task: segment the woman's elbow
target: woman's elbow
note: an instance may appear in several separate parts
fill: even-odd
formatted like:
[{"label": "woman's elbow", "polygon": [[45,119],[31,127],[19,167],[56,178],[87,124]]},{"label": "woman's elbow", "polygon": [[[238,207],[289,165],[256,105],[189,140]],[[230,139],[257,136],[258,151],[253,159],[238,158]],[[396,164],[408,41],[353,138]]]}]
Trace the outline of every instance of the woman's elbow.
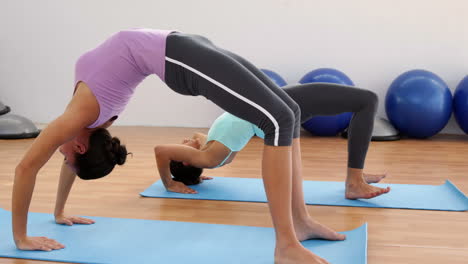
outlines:
[{"label": "woman's elbow", "polygon": [[25,169],[23,165],[22,164],[18,164],[15,169],[15,175],[19,175],[23,174]]},{"label": "woman's elbow", "polygon": [[28,166],[22,163],[18,164],[15,168],[15,177],[22,177],[22,176],[27,174],[28,172],[29,169],[30,171],[30,166]]},{"label": "woman's elbow", "polygon": [[160,145],[158,145],[154,147],[154,151],[156,155],[161,154],[163,151],[164,147]]},{"label": "woman's elbow", "polygon": [[165,146],[159,145],[154,147],[154,152],[155,156],[157,159],[161,159],[165,157],[167,152],[167,148],[163,147]]}]

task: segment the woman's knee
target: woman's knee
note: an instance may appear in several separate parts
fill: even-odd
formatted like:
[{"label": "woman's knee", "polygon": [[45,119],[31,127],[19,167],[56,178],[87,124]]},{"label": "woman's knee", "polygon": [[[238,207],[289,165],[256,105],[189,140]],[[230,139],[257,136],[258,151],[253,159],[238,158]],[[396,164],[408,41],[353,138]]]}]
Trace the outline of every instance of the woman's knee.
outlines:
[{"label": "woman's knee", "polygon": [[366,103],[367,107],[374,109],[374,112],[377,109],[378,105],[378,96],[375,92],[368,90],[367,90],[365,94],[366,98]]},{"label": "woman's knee", "polygon": [[[261,122],[263,125],[259,127],[264,131],[265,135],[265,144],[275,146],[288,146],[292,144],[292,140],[295,129],[297,125],[295,116],[295,112],[289,107],[285,107],[273,115],[273,120]],[[300,109],[299,112],[300,115]]]},{"label": "woman's knee", "polygon": [[293,112],[296,123],[299,122],[300,124],[301,116],[301,110],[299,106],[296,102],[292,100],[292,104],[289,105],[289,106]]}]

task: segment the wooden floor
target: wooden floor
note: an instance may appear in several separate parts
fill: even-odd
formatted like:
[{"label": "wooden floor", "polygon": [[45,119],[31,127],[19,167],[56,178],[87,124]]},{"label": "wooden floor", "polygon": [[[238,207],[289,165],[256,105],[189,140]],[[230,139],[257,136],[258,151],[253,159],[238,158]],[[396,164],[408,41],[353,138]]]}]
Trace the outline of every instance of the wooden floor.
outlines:
[{"label": "wooden floor", "polygon": [[[111,176],[97,181],[77,181],[68,203],[68,212],[80,215],[181,221],[252,226],[272,227],[267,204],[232,202],[142,198],[137,194],[158,179],[152,149],[155,145],[165,143],[177,143],[195,131],[207,131],[204,129],[129,127],[117,127],[110,130],[126,142],[128,149],[134,154],[123,167],[116,169]],[[309,206],[310,215],[339,231],[354,229],[365,222],[369,223],[368,263],[373,264],[381,263],[430,264],[435,263],[468,264],[468,213],[410,210],[316,206]],[[392,142],[373,142],[368,155],[366,171],[372,173],[388,171],[390,175],[384,183],[441,184],[448,178],[454,182],[463,192],[468,193],[468,138],[464,136],[450,136],[444,135],[428,140],[404,140]],[[342,138],[320,138],[303,135],[302,145],[305,180],[344,181],[348,143]],[[14,169],[32,140],[0,141],[0,207],[11,209],[11,189],[14,176]],[[60,154],[55,154],[51,161],[41,170],[30,211],[53,213],[60,164],[62,159]],[[215,170],[206,170],[205,175],[214,176],[261,178],[260,168],[262,141],[255,138],[231,165]],[[51,263],[38,261],[7,259],[0,259],[0,263]]]}]

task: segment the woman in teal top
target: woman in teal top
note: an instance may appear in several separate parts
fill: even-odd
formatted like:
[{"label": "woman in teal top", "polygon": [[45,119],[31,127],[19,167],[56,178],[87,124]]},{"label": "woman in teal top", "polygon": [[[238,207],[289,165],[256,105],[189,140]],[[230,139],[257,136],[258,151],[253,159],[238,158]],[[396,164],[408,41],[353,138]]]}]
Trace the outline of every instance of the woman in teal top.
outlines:
[{"label": "woman in teal top", "polygon": [[[363,169],[366,155],[371,137],[378,100],[375,94],[367,90],[342,85],[319,83],[296,85],[285,87],[286,93],[301,107],[301,118],[303,122],[316,115],[333,115],[345,112],[353,112],[354,114],[349,126],[348,161],[348,170],[346,182],[346,199],[369,199],[388,192],[390,188],[381,188],[368,185],[379,181],[387,175],[383,174],[377,175],[364,174]],[[203,167],[211,169],[220,167],[232,162],[236,154],[245,147],[252,137],[257,136],[263,139],[265,135],[263,131],[255,125],[226,112],[217,118],[212,125],[207,135],[200,133],[195,133],[191,139],[185,139],[182,144],[199,150],[198,155],[204,155],[209,162],[202,167],[194,167],[184,161],[178,161],[172,160],[169,165],[174,180],[182,182],[186,185],[198,184],[203,180],[212,178],[201,176]],[[170,155],[171,145],[162,145],[167,151],[157,154],[156,159],[167,160],[165,156]],[[169,191],[185,193],[195,193],[194,189],[184,186],[180,188],[174,189],[168,188]]]},{"label": "woman in teal top", "polygon": [[214,141],[216,141],[228,148],[230,152],[222,162],[213,168],[217,168],[223,166],[228,160],[232,160],[234,155],[245,147],[252,137],[257,136],[264,139],[264,132],[255,125],[251,123],[241,119],[229,113],[225,112],[225,113],[218,117],[214,122],[210,129],[206,138],[207,143]]}]

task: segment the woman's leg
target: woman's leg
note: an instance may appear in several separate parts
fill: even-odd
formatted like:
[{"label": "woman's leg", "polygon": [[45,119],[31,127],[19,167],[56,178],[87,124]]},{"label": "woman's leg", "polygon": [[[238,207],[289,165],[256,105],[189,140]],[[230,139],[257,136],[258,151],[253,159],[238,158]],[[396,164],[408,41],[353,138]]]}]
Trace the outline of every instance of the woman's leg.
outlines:
[{"label": "woman's leg", "polygon": [[220,48],[217,49],[226,54],[241,64],[256,77],[263,83],[268,87],[279,97],[283,100],[293,112],[295,117],[295,121],[294,127],[293,138],[299,138],[300,134],[301,124],[301,110],[298,104],[281,88],[277,85],[266,75],[259,69],[254,65],[247,60],[240,56],[230,51],[225,50]]},{"label": "woman's leg", "polygon": [[265,84],[269,87],[288,104],[295,114],[296,121],[295,126],[295,130],[293,135],[292,156],[292,208],[293,220],[297,237],[301,241],[316,238],[331,240],[341,240],[345,239],[345,236],[336,232],[312,219],[308,213],[304,199],[302,169],[302,160],[300,146],[300,126],[301,112],[300,107],[284,90],[280,88],[267,76],[260,70],[248,61],[234,53],[227,51],[225,52],[238,61],[243,65]]},{"label": "woman's leg", "polygon": [[230,113],[259,126],[265,133],[265,145],[262,166],[262,174],[271,214],[276,233],[276,241],[275,260],[279,263],[327,263],[303,247],[298,241],[294,231],[291,208],[291,147],[295,121],[294,112],[275,93],[238,62],[215,48],[210,42],[203,38],[181,34],[168,36],[166,66],[166,83],[175,90],[181,93],[195,95],[202,95]]},{"label": "woman's leg", "polygon": [[[299,138],[300,130],[300,124],[315,115],[331,115],[346,112],[354,112],[355,114],[349,128],[348,155],[347,188],[346,197],[350,199],[365,198],[371,198],[380,195],[389,191],[389,188],[384,189],[371,186],[365,183],[376,183],[386,176],[385,174],[367,174],[363,173],[364,164],[371,137],[376,109],[377,109],[378,99],[376,95],[369,91],[353,87],[331,84],[316,84],[294,85],[278,89],[272,89],[278,96],[282,98],[295,113],[296,120],[296,124],[293,136],[294,139]],[[224,51],[242,64],[266,85],[271,88],[278,87],[272,80],[252,64],[240,56],[229,51]],[[302,172],[294,173],[302,168],[293,165],[293,194],[302,194]],[[301,154],[293,149],[293,153],[299,158]],[[297,207],[298,209],[303,207],[293,205],[293,213]],[[293,196],[293,204],[296,199]],[[297,88],[292,89],[290,88],[297,86]],[[298,199],[298,205],[301,205]]]},{"label": "woman's leg", "polygon": [[292,202],[292,208],[295,230],[297,238],[301,241],[312,239],[340,240],[344,240],[346,236],[338,233],[328,227],[323,225],[312,219],[307,210],[305,205],[303,188],[302,165],[302,161],[300,145],[300,138],[293,139],[293,148],[292,146],[293,153],[292,158],[293,172],[292,185],[293,183]]},{"label": "woman's leg", "polygon": [[301,108],[302,116],[300,120],[305,121],[316,115],[333,115],[345,112],[353,112],[354,114],[349,126],[348,155],[348,170],[346,182],[346,197],[350,199],[365,198],[371,198],[388,192],[390,188],[380,188],[367,184],[363,174],[363,169],[367,152],[372,134],[373,124],[378,103],[378,98],[373,92],[366,90],[352,87],[333,84],[319,83],[290,86],[285,88],[286,93],[298,103]]}]

